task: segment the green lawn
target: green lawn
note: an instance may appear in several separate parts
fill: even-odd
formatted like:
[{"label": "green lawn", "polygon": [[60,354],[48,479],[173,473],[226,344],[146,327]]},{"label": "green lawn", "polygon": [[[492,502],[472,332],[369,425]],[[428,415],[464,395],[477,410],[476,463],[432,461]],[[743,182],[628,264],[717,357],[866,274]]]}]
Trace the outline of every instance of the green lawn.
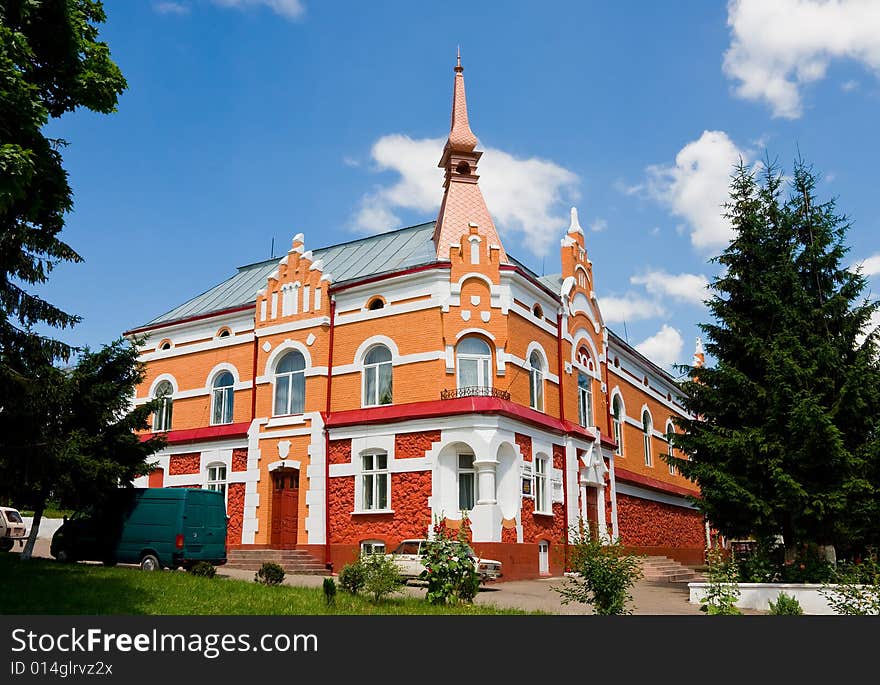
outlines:
[{"label": "green lawn", "polygon": [[267,587],[251,582],[218,577],[211,579],[196,577],[180,571],[144,572],[134,568],[107,568],[95,565],[67,564],[41,559],[21,562],[17,554],[0,553],[0,575],[5,590],[0,594],[0,614],[59,614],[238,615],[394,614],[399,615],[432,614],[521,614],[525,612],[475,605],[459,607],[437,607],[417,598],[393,597],[379,604],[338,591],[334,607],[326,607],[321,589],[284,586]]}]

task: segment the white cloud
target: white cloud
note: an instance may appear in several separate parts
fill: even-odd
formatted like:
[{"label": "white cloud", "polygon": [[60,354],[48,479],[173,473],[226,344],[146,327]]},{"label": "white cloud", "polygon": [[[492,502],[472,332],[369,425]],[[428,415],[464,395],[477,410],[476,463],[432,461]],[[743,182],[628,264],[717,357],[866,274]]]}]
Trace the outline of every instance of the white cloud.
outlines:
[{"label": "white cloud", "polygon": [[638,351],[660,366],[670,366],[676,363],[680,362],[684,345],[684,341],[680,332],[665,323],[658,332],[635,346]]},{"label": "white cloud", "polygon": [[862,274],[868,277],[880,275],[880,254],[872,255],[855,266],[861,266]]},{"label": "white cloud", "polygon": [[723,216],[723,205],[728,199],[728,188],[733,166],[740,159],[746,160],[747,154],[738,148],[724,131],[704,131],[700,138],[687,144],[677,154],[673,165],[655,165],[647,167],[649,193],[667,206],[673,214],[683,218],[688,223],[692,245],[701,250],[710,251],[727,244],[733,235],[732,227]]},{"label": "white cloud", "polygon": [[860,83],[856,80],[849,80],[841,84],[841,89],[845,92],[851,92],[859,88]]},{"label": "white cloud", "polygon": [[594,232],[601,232],[607,230],[608,226],[607,219],[597,217],[594,221],[589,224],[589,229]]},{"label": "white cloud", "polygon": [[871,318],[863,331],[857,336],[856,341],[858,345],[863,344],[868,335],[879,328],[880,328],[880,310],[875,310]]},{"label": "white cloud", "polygon": [[[568,225],[567,205],[577,197],[576,186],[579,177],[553,162],[536,158],[520,159],[498,149],[486,147],[479,166],[480,184],[490,212],[504,238],[514,232],[522,234],[523,245],[536,256],[546,255]],[[373,146],[371,154],[378,171],[394,171],[400,177],[390,185],[381,186],[364,197],[354,219],[355,228],[375,232],[394,228],[400,222],[394,210],[405,209],[425,213],[437,211],[442,197],[443,170],[437,167],[446,138],[415,139],[399,134],[382,136]]]},{"label": "white cloud", "polygon": [[359,160],[353,157],[349,156],[344,156],[342,161],[345,166],[352,168],[358,168],[361,164]]},{"label": "white cloud", "polygon": [[653,270],[630,278],[630,282],[635,285],[643,285],[650,294],[659,297],[666,297],[692,304],[701,304],[708,296],[707,290],[708,282],[707,277],[701,274],[693,274],[687,273],[673,274],[660,270]]},{"label": "white cloud", "polygon": [[735,88],[736,95],[746,99],[766,101],[772,108],[774,116],[794,119],[802,115],[801,86],[823,79],[832,59],[849,59],[861,63],[874,70],[880,70],[880,2],[871,0],[731,0],[728,5],[728,23],[732,36],[730,47],[725,54],[723,68],[726,75],[738,82]]},{"label": "white cloud", "polygon": [[297,19],[303,16],[305,12],[305,6],[301,0],[210,0],[215,4],[220,6],[241,9],[262,6],[266,7],[278,14],[289,19]]},{"label": "white cloud", "polygon": [[628,293],[621,297],[612,296],[599,298],[599,303],[603,318],[608,323],[614,323],[629,322],[654,318],[664,316],[666,312],[662,304],[655,299],[651,299],[632,293]]},{"label": "white cloud", "polygon": [[168,0],[163,0],[165,1],[153,2],[153,10],[160,14],[171,14],[182,15],[189,14],[190,10],[189,6],[182,3]]}]

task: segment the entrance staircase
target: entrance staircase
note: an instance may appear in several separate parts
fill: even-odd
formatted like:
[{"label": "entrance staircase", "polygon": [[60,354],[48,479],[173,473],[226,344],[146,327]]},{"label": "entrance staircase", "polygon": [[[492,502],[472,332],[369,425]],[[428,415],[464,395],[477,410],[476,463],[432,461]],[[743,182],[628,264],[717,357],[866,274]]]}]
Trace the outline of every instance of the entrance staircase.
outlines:
[{"label": "entrance staircase", "polygon": [[300,550],[254,549],[233,549],[228,551],[227,562],[223,568],[256,571],[260,569],[263,563],[270,562],[278,564],[284,568],[286,574],[293,575],[329,575],[322,563],[306,551]]},{"label": "entrance staircase", "polygon": [[678,583],[699,582],[704,579],[702,574],[667,557],[661,556],[648,556],[642,560],[642,568],[644,575],[644,580],[653,582],[668,583]]}]

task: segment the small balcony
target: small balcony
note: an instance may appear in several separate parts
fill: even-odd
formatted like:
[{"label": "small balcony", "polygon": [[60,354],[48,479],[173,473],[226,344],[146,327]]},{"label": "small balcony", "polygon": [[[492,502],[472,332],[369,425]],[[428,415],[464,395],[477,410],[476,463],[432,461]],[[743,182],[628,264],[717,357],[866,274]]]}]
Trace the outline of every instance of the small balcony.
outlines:
[{"label": "small balcony", "polygon": [[510,392],[492,387],[480,386],[467,386],[454,389],[447,389],[441,390],[440,396],[441,400],[446,400],[473,397],[491,397],[510,401]]}]

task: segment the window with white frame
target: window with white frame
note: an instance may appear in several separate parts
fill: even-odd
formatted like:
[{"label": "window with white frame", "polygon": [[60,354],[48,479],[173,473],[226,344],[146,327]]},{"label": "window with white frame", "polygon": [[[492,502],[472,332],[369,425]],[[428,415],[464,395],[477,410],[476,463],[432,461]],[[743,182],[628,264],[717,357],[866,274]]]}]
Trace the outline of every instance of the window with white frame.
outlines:
[{"label": "window with white frame", "polygon": [[470,264],[480,264],[480,239],[477,237],[470,237]]},{"label": "window with white frame", "polygon": [[592,385],[591,378],[586,374],[582,372],[578,372],[578,403],[579,421],[580,425],[585,427],[593,425],[593,406]]},{"label": "window with white frame", "polygon": [[215,378],[212,385],[212,406],[211,421],[212,425],[228,424],[232,423],[233,419],[234,397],[234,379],[232,374],[228,371],[224,371]]},{"label": "window with white frame", "polygon": [[614,439],[617,445],[615,453],[620,456],[624,455],[623,434],[622,428],[624,417],[624,409],[622,400],[619,395],[615,395],[612,401],[612,419]]},{"label": "window with white frame", "polygon": [[390,508],[390,478],[387,453],[383,451],[361,454],[361,510],[365,511],[380,510],[386,510]]},{"label": "window with white frame", "polygon": [[364,406],[370,406],[387,405],[392,403],[392,356],[390,350],[385,345],[374,345],[367,353],[364,360],[363,389]]},{"label": "window with white frame", "polygon": [[643,411],[642,418],[643,433],[644,453],[645,466],[653,466],[653,459],[652,455],[651,442],[653,427],[651,416],[647,409]]},{"label": "window with white frame", "polygon": [[365,540],[360,543],[360,552],[361,556],[372,555],[376,554],[385,555],[386,547],[384,542],[376,540]]},{"label": "window with white frame", "polygon": [[492,384],[491,367],[491,351],[488,344],[481,339],[473,336],[464,337],[458,344],[456,350],[458,387],[490,388]]},{"label": "window with white frame", "polygon": [[474,454],[460,453],[458,456],[458,466],[457,473],[459,510],[464,511],[470,511],[474,507],[476,499],[476,477],[474,465]]},{"label": "window with white frame", "polygon": [[154,399],[158,400],[157,406],[153,415],[153,432],[162,432],[171,430],[172,420],[172,411],[173,399],[172,401],[173,387],[169,381],[165,380],[158,384],[154,392]]},{"label": "window with white frame", "polygon": [[214,463],[207,466],[207,477],[205,489],[220,492],[225,496],[227,489],[227,473],[226,466],[221,463]]},{"label": "window with white frame", "polygon": [[[666,424],[667,450],[667,456],[670,458],[674,457],[674,440],[675,430],[671,421]],[[669,475],[676,475],[677,472],[674,464],[668,463]]]},{"label": "window with white frame", "polygon": [[536,457],[534,461],[535,497],[535,512],[549,513],[550,509],[549,504],[548,487],[549,483],[547,469],[548,459],[541,457]]},{"label": "window with white frame", "polygon": [[543,384],[544,379],[543,370],[543,361],[539,352],[535,349],[529,357],[530,371],[530,406],[539,411],[543,411],[544,407]]},{"label": "window with white frame", "polygon": [[275,416],[304,413],[305,380],[305,358],[299,351],[293,350],[286,353],[276,365],[275,378],[274,414]]}]

